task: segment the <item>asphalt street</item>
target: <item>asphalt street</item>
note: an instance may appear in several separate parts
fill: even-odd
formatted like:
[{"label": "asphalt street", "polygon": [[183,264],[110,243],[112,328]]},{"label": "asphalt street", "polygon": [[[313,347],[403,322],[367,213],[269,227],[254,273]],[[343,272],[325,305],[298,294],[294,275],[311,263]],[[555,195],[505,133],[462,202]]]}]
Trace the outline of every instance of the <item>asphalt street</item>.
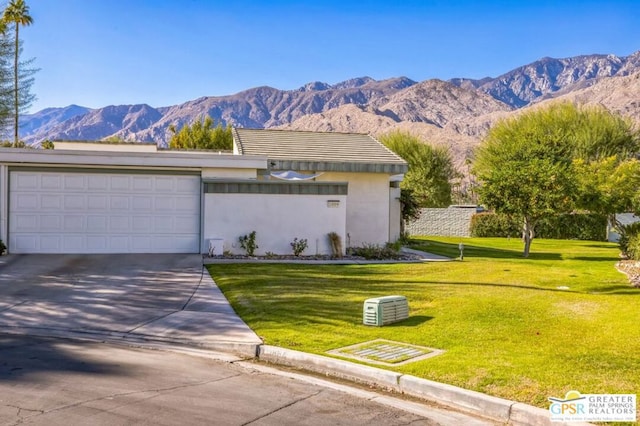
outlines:
[{"label": "asphalt street", "polygon": [[261,372],[232,363],[166,351],[128,348],[101,343],[12,335],[0,335],[0,425],[125,425],[129,424],[154,425],[400,425],[433,425],[439,423],[406,411],[392,408],[340,391],[286,377]]}]

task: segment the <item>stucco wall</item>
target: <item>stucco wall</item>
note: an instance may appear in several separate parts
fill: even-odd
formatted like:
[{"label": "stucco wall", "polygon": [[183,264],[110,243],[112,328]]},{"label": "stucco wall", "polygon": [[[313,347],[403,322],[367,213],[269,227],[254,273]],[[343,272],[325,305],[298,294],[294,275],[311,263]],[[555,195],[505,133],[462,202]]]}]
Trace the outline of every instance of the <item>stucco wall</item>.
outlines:
[{"label": "stucco wall", "polygon": [[203,179],[211,178],[236,179],[256,179],[257,175],[257,169],[224,168],[203,168],[201,174]]},{"label": "stucco wall", "polygon": [[389,201],[389,175],[380,173],[345,173],[327,172],[318,177],[316,181],[328,181],[349,182],[346,215],[346,231],[350,237],[350,246],[355,247],[366,243],[377,244],[384,244],[389,241],[389,216],[390,212]]},{"label": "stucco wall", "polygon": [[[292,254],[292,249],[290,245],[294,238],[307,239],[309,248],[302,255],[332,254],[328,233],[335,232],[342,236],[343,250],[346,246],[346,195],[295,195],[206,193],[204,197],[203,230],[203,253],[207,252],[209,238],[224,238],[224,249],[236,254],[244,254],[244,250],[239,245],[238,238],[255,230],[257,234],[256,242],[259,247],[256,251],[256,255],[263,255],[267,252],[278,254]],[[329,207],[328,200],[339,200],[337,207]]]},{"label": "stucco wall", "polygon": [[476,208],[462,208],[450,207],[448,208],[429,208],[421,209],[421,214],[419,219],[415,221],[411,221],[406,224],[405,230],[411,235],[450,236],[459,236],[466,237],[470,236],[470,228],[471,218],[476,212]]},{"label": "stucco wall", "polygon": [[390,188],[389,199],[389,215],[390,219],[389,234],[389,242],[395,242],[400,236],[401,228],[401,224],[402,216],[401,218],[400,188]]}]

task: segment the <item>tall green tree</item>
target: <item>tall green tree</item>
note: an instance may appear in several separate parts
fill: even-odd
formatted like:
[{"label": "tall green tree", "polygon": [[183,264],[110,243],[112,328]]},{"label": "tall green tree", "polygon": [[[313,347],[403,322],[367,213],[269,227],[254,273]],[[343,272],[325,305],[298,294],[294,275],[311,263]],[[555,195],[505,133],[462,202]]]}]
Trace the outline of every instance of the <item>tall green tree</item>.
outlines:
[{"label": "tall green tree", "polygon": [[578,184],[577,191],[577,207],[596,213],[606,215],[611,226],[619,229],[620,225],[615,218],[615,213],[629,212],[640,213],[640,162],[635,158],[621,159],[618,155],[590,161],[581,158],[574,160],[573,167]]},{"label": "tall green tree", "polygon": [[6,33],[0,32],[0,139],[4,140],[9,138],[9,130],[12,124],[13,108],[13,62],[13,53],[14,45],[13,38]]},{"label": "tall green tree", "polygon": [[[603,212],[605,203],[608,209],[618,209],[611,197],[606,198],[606,186],[596,182],[589,183],[584,180],[587,173],[592,172],[591,164],[596,164],[611,156],[620,159],[628,158],[638,152],[638,139],[628,122],[599,107],[578,107],[569,103],[557,103],[548,107],[531,110],[512,118],[498,122],[489,132],[476,152],[474,171],[480,182],[479,194],[482,202],[496,211],[520,218],[523,224],[524,256],[529,256],[531,243],[535,235],[535,227],[540,218],[548,215],[568,212],[577,207]],[[588,199],[584,195],[597,186],[602,190]],[[616,168],[619,161],[611,164]],[[584,165],[582,169],[577,166]]]},{"label": "tall green tree", "polygon": [[197,120],[190,125],[185,125],[178,131],[173,124],[168,128],[172,135],[169,142],[169,149],[195,149],[218,150],[229,150],[233,149],[233,142],[232,127],[229,125],[223,127],[221,123],[214,127],[214,122],[212,118],[208,116],[203,120]]},{"label": "tall green tree", "polygon": [[379,139],[386,147],[407,161],[409,168],[401,184],[401,188],[409,191],[416,200],[419,207],[444,207],[451,204],[452,196],[452,181],[458,174],[453,164],[449,148],[442,146],[433,146],[426,143],[416,136],[403,132],[396,131],[382,136]]},{"label": "tall green tree", "polygon": [[530,158],[529,160],[507,161],[490,173],[481,175],[482,184],[478,191],[482,201],[497,212],[513,217],[520,218],[522,225],[522,233],[524,244],[523,257],[529,257],[531,244],[535,236],[535,228],[539,221],[546,216],[569,212],[573,209],[574,204],[571,194],[574,190],[574,182],[571,178],[570,166],[547,158]]},{"label": "tall green tree", "polygon": [[33,19],[29,14],[29,7],[24,0],[11,0],[4,11],[1,25],[5,27],[9,25],[13,24],[15,29],[14,50],[14,103],[14,144],[17,145],[19,140],[18,132],[19,128],[19,112],[21,108],[20,97],[19,76],[19,55],[20,51],[19,34],[19,30],[20,26],[27,26],[33,24]]}]

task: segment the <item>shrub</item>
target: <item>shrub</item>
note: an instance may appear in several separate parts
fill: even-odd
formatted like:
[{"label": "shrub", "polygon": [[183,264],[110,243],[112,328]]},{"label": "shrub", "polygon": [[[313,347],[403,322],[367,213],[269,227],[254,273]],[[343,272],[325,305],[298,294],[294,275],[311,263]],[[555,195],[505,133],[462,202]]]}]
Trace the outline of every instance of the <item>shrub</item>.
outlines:
[{"label": "shrub", "polygon": [[598,241],[605,241],[607,238],[606,232],[607,226],[607,217],[603,215],[588,213],[574,213],[572,214],[565,214],[543,218],[538,224],[536,228],[536,234],[539,238],[560,239],[572,239]]},{"label": "shrub", "polygon": [[308,246],[308,244],[307,239],[302,239],[298,240],[297,236],[290,244],[292,248],[294,256],[298,257],[299,256],[305,251]]},{"label": "shrub", "polygon": [[626,253],[626,257],[632,260],[640,260],[640,234],[634,234],[629,237],[628,240],[625,255]]},{"label": "shrub", "polygon": [[351,254],[355,256],[359,256],[364,258],[368,260],[374,260],[397,259],[400,257],[399,251],[393,244],[389,243],[383,246],[375,244],[368,244],[366,243],[359,247],[355,247],[351,248]]},{"label": "shrub", "polygon": [[0,255],[3,255],[6,250],[7,247],[6,246],[3,242],[4,241],[0,240]]},{"label": "shrub", "polygon": [[248,256],[254,256],[255,250],[260,247],[256,243],[256,231],[252,231],[249,235],[246,235],[239,237],[239,241],[241,248],[245,250]]},{"label": "shrub", "polygon": [[511,218],[505,215],[486,212],[482,213],[479,213],[472,216],[470,226],[470,232],[472,237],[512,237],[519,236],[521,232],[521,225]]},{"label": "shrub", "polygon": [[640,235],[640,222],[636,222],[625,225],[620,225],[617,230],[620,236],[618,242],[622,255],[625,256],[630,257],[628,251],[631,239]]},{"label": "shrub", "polygon": [[[541,219],[535,227],[535,236],[539,238],[562,239],[572,239],[602,241],[606,240],[606,228],[607,218],[603,215],[583,213],[574,213],[551,216]],[[472,237],[519,237],[521,233],[521,224],[519,219],[500,214],[490,213],[480,213],[473,216],[471,220],[470,231]]]}]

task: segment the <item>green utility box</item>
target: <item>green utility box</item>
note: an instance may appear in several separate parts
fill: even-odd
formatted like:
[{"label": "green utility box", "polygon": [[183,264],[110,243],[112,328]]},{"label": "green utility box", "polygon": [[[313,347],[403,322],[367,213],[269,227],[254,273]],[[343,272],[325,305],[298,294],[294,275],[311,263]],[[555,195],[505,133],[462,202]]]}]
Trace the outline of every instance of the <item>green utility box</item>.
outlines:
[{"label": "green utility box", "polygon": [[363,325],[381,326],[401,321],[408,318],[409,314],[408,304],[406,297],[397,295],[366,299],[363,308]]}]

